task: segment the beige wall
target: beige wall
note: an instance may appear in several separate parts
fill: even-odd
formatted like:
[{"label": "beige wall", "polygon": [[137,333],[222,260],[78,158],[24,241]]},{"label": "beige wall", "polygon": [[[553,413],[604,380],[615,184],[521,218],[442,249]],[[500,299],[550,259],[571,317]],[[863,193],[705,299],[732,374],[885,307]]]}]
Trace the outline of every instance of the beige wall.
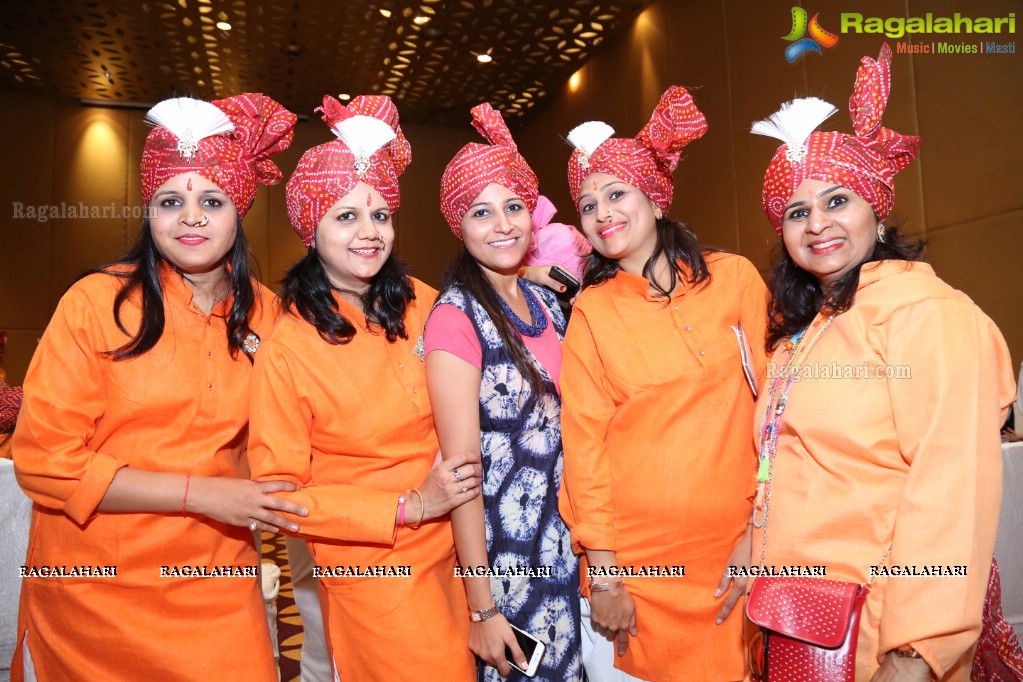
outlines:
[{"label": "beige wall", "polygon": [[[20,384],[36,343],[64,291],[79,274],[96,265],[116,259],[131,246],[141,221],[137,210],[141,202],[138,163],[148,129],[142,111],[84,107],[74,100],[2,91],[0,95],[0,130],[15,131],[4,138],[4,162],[0,175],[0,329],[9,333],[5,365],[10,382]],[[448,159],[475,134],[467,124],[464,129],[410,125],[403,128],[413,147],[413,160],[402,180],[402,207],[397,216],[398,250],[410,262],[414,274],[436,286],[442,268],[459,246],[444,222],[438,207],[439,178]],[[291,229],[286,210],[283,182],[272,188],[260,187],[255,202],[244,222],[264,282],[275,289],[289,265],[302,256],[305,248]],[[275,158],[287,179],[303,151],[332,137],[324,124],[316,117],[298,124],[292,147]],[[24,217],[32,207],[62,205],[78,209],[80,204],[101,210],[112,205],[116,217],[38,221],[14,216],[20,205]]]},{"label": "beige wall", "polygon": [[[559,220],[577,221],[567,190],[565,167],[571,149],[560,139],[577,123],[594,119],[608,121],[622,136],[633,136],[645,124],[662,91],[672,84],[688,86],[709,122],[709,133],[689,147],[675,177],[674,216],[689,221],[705,242],[742,253],[766,272],[775,235],[761,210],[761,175],[778,142],[747,133],[751,123],[772,113],[780,103],[795,96],[822,95],[842,110],[825,125],[834,130],[850,131],[846,108],[860,56],[877,56],[882,36],[843,35],[836,47],[789,64],[783,55],[793,1],[705,0],[660,0],[640,15],[633,27],[580,70],[578,90],[562,86],[517,135],[520,147],[541,178],[541,188],[560,208]],[[1023,55],[894,55],[893,85],[884,124],[901,132],[923,136],[920,159],[898,176],[895,210],[910,230],[928,239],[927,257],[941,277],[973,298],[999,324],[1017,364],[1023,359],[1023,190]],[[840,12],[854,10],[868,16],[950,15],[957,10],[968,16],[1005,16],[1014,10],[1020,23],[1019,1],[979,0],[968,3],[943,0],[859,0],[855,3],[820,0],[801,3],[811,15],[820,11],[823,27],[838,32]]]}]

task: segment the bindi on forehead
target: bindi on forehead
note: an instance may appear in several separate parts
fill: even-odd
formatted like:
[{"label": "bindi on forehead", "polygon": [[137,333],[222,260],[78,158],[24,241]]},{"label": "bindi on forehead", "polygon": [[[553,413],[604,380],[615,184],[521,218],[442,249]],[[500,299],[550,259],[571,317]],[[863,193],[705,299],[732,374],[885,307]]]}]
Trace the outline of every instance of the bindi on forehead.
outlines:
[{"label": "bindi on forehead", "polygon": [[186,186],[186,190],[190,192],[191,190],[192,192],[192,179],[188,178]]}]

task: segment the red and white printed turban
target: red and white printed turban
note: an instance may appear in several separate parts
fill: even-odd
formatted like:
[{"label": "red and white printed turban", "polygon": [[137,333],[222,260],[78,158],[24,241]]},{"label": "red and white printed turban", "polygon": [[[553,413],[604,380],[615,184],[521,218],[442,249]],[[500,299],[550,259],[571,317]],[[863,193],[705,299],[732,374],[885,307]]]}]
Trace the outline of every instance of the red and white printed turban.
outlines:
[{"label": "red and white printed turban", "polygon": [[464,146],[448,164],[442,176],[440,198],[441,210],[453,233],[461,240],[460,222],[477,196],[491,183],[499,184],[516,193],[526,204],[531,213],[535,210],[538,197],[538,181],[535,174],[520,153],[500,113],[487,102],[471,109],[473,125],[490,144],[470,143]]},{"label": "red and white printed turban", "polygon": [[389,97],[377,95],[356,96],[347,107],[329,95],[323,97],[323,106],[316,109],[338,139],[311,148],[303,154],[286,187],[287,208],[292,225],[306,246],[310,246],[314,239],[317,226],[330,207],[353,190],[358,182],[365,182],[376,189],[394,213],[400,206],[399,178],[411,160],[411,147],[401,130],[397,108]]},{"label": "red and white printed turban", "polygon": [[894,176],[916,158],[921,138],[897,133],[880,125],[890,92],[891,47],[884,43],[876,61],[868,57],[862,57],[849,105],[849,111],[855,133],[851,135],[834,132],[812,132],[825,120],[837,111],[835,107],[817,98],[798,99],[787,103],[769,118],[754,124],[752,132],[780,139],[785,143],[777,149],[765,173],[762,199],[765,212],[777,232],[781,234],[784,208],[797,187],[806,178],[832,182],[847,187],[869,203],[880,220],[887,219],[894,201]]},{"label": "red and white printed turban", "polygon": [[635,138],[613,138],[614,130],[604,122],[592,121],[576,127],[568,135],[568,140],[575,148],[568,164],[568,179],[570,191],[577,208],[583,181],[589,174],[601,172],[617,177],[638,188],[667,214],[673,199],[672,175],[677,166],[684,147],[704,134],[708,128],[706,120],[694,103],[688,91],[680,86],[671,86],[661,97],[649,121]]},{"label": "red and white printed turban", "polygon": [[288,148],[291,142],[297,117],[274,100],[260,93],[246,93],[210,103],[190,98],[174,98],[157,103],[147,114],[147,120],[156,125],[147,137],[141,161],[142,199],[147,206],[157,188],[169,179],[181,174],[194,172],[208,179],[227,193],[243,218],[252,205],[258,184],[273,185],[282,180],[282,174],[270,157]]}]

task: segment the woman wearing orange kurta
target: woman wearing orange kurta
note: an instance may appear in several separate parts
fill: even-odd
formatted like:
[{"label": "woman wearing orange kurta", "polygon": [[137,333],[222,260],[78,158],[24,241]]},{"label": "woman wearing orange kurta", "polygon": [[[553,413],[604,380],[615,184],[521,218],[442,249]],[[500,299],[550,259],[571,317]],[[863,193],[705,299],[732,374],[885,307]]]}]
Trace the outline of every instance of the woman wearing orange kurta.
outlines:
[{"label": "woman wearing orange kurta", "polygon": [[[706,131],[706,122],[685,90],[674,86],[665,93],[651,120],[636,139],[611,138],[613,131],[603,123],[585,123],[568,136],[577,149],[569,163],[569,184],[581,216],[582,230],[593,246],[584,290],[577,301],[563,347],[563,434],[566,467],[560,505],[577,551],[584,553],[593,577],[583,587],[584,661],[590,680],[738,680],[744,677],[741,615],[729,613],[742,595],[745,580],[728,581],[727,566],[746,561],[755,457],[744,421],[752,416],[754,389],[764,366],[763,335],[766,325],[766,288],[752,264],[737,255],[703,251],[688,228],[665,217],[673,196],[671,176],[683,147]],[[657,566],[661,576],[615,578],[615,566],[636,571]],[[611,669],[612,653],[594,633],[617,643],[619,674]]]},{"label": "woman wearing orange kurta", "polygon": [[253,354],[272,321],[271,295],[248,274],[248,247],[239,221],[254,200],[257,183],[272,184],[281,178],[269,156],[288,147],[296,117],[263,95],[245,94],[212,104],[184,98],[162,102],[149,113],[156,126],[147,140],[142,159],[142,192],[149,214],[134,249],[120,261],[78,281],[61,300],[29,368],[22,411],[12,443],[17,479],[35,503],[19,617],[19,644],[12,667],[14,680],[193,680],[199,678],[274,681],[277,677],[258,579],[253,529],[274,530],[285,522],[274,510],[302,511],[298,506],[267,494],[295,488],[291,482],[250,482],[244,456],[248,386]]},{"label": "woman wearing orange kurta", "polygon": [[289,216],[310,252],[288,272],[280,297],[285,313],[262,349],[253,384],[249,458],[254,478],[294,480],[301,490],[284,496],[310,510],[301,526],[319,571],[324,624],[336,672],[344,682],[399,680],[417,674],[426,679],[468,682],[475,679],[475,664],[468,648],[467,604],[462,586],[454,577],[455,553],[448,511],[479,494],[479,465],[460,455],[438,463],[438,446],[423,364],[423,329],[437,292],[408,276],[405,266],[392,254],[395,235],[391,215],[399,206],[398,178],[411,157],[392,102],[383,96],[359,96],[347,108],[329,96],[324,98],[324,119],[340,139],[309,149],[287,184]]},{"label": "woman wearing orange kurta", "polygon": [[772,275],[770,343],[777,346],[769,373],[775,377],[759,398],[755,420],[762,462],[755,523],[764,528],[755,536],[753,558],[768,566],[825,565],[828,579],[863,584],[875,573],[859,624],[854,679],[866,681],[969,680],[994,543],[1001,492],[999,425],[1014,395],[1012,370],[1004,340],[992,321],[963,294],[938,279],[930,266],[915,261],[922,244],[907,241],[895,226],[884,224],[893,204],[893,176],[916,157],[920,140],[880,126],[890,87],[890,49],[885,44],[877,61],[864,57],[850,104],[855,134],[811,132],[837,109],[819,100],[795,100],[753,130],[783,140],[765,175],[763,197],[766,213],[782,239]]}]

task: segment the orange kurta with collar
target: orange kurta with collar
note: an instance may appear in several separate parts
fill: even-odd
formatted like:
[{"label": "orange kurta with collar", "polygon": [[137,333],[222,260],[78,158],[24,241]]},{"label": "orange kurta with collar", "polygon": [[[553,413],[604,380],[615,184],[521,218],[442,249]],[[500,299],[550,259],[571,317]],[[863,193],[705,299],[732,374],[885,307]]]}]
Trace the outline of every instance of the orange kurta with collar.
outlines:
[{"label": "orange kurta with collar", "polygon": [[734,254],[706,254],[711,280],[701,287],[680,287],[669,301],[650,295],[647,279],[620,271],[613,279],[584,291],[577,302],[564,342],[562,427],[566,464],[560,506],[576,549],[614,550],[620,566],[685,566],[683,578],[625,578],[628,589],[635,602],[638,636],[630,639],[628,653],[615,663],[631,675],[658,682],[742,679],[743,675],[742,622],[740,607],[720,627],[714,621],[724,599],[713,596],[731,553],[745,531],[750,514],[756,461],[748,421],[753,413],[754,398],[743,371],[737,337],[731,326],[743,326],[761,385],[765,363],[766,287],[751,262]]},{"label": "orange kurta with collar", "polygon": [[[207,476],[248,477],[244,452],[251,364],[242,353],[232,359],[226,341],[225,301],[208,317],[192,304],[189,286],[166,266],[160,270],[166,319],[163,335],[153,349],[138,358],[116,362],[101,354],[129,340],[113,320],[112,305],[123,279],[98,273],[80,280],[63,296],[34,356],[25,381],[25,400],[12,444],[17,479],[34,503],[26,567],[116,566],[116,577],[28,577],[23,580],[18,647],[12,669],[13,680],[21,680],[21,645],[26,637],[39,680],[269,680],[277,679],[258,578],[161,577],[161,567],[257,566],[258,557],[250,531],[201,517],[151,513],[104,513],[96,510],[117,470],[124,467]],[[272,322],[272,294],[257,284],[257,301],[251,326],[265,336]],[[138,328],[141,313],[135,298],[122,306],[122,322],[130,331]]]},{"label": "orange kurta with collar", "polygon": [[423,523],[418,529],[394,526],[399,493],[419,486],[433,465],[438,446],[421,354],[423,329],[438,292],[414,279],[416,297],[405,313],[406,338],[389,343],[381,329],[366,330],[364,314],[336,295],[341,312],[358,327],[349,344],[328,345],[308,322],[297,315],[285,315],[260,352],[253,384],[249,460],[256,480],[284,479],[296,482],[302,489],[282,496],[309,508],[309,517],[295,518],[310,546],[316,565],[322,569],[409,567],[409,577],[321,577],[321,599],[328,638],[342,681],[351,682],[404,679],[416,674],[423,678],[459,682],[475,680],[475,663],[468,649],[469,620],[464,588],[453,575],[456,560],[451,526],[447,517]]},{"label": "orange kurta with collar", "polygon": [[[886,652],[904,645],[914,646],[941,680],[969,680],[973,649],[980,627],[1001,498],[1001,455],[999,431],[1015,391],[1009,352],[997,327],[968,297],[937,278],[929,264],[896,261],[864,265],[853,307],[836,318],[809,352],[800,379],[793,385],[782,417],[771,485],[765,560],[766,565],[824,565],[831,579],[866,583],[871,566],[880,565],[890,543],[888,568],[966,566],[966,577],[876,577],[862,613],[857,652],[857,680],[869,680]],[[766,388],[758,402],[754,428],[759,432],[768,400]],[[771,365],[780,371],[789,357],[784,347],[776,352]],[[754,537],[754,559],[759,555],[760,533]]]}]

